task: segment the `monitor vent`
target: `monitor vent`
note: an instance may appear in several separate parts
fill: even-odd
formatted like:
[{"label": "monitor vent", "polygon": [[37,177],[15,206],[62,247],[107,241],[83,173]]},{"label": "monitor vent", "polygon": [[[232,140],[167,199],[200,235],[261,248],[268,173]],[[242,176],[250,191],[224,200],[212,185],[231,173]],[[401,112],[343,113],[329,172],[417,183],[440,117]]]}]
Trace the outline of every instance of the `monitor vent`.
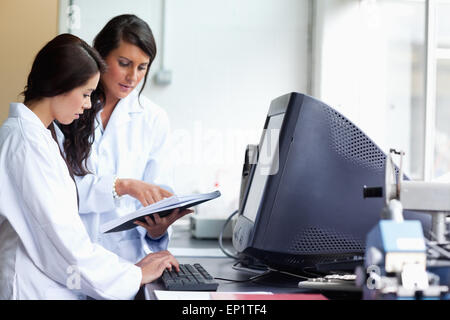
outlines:
[{"label": "monitor vent", "polygon": [[385,156],[381,150],[358,128],[346,118],[331,108],[323,104],[329,123],[330,121],[331,137],[331,143],[334,150],[339,154],[348,160],[361,166],[377,170],[383,170],[385,161]]},{"label": "monitor vent", "polygon": [[352,236],[338,232],[332,229],[326,229],[314,227],[311,227],[300,232],[293,240],[290,247],[290,252],[297,254],[319,254],[332,252],[335,253],[340,253],[359,252],[364,251],[365,246],[363,241]]}]

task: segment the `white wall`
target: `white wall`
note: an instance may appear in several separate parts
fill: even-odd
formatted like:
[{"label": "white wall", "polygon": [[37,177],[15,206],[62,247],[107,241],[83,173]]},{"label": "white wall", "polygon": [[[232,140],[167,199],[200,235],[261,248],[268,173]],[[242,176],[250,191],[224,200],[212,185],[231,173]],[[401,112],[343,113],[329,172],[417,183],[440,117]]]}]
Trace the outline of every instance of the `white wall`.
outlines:
[{"label": "white wall", "polygon": [[315,66],[313,94],[343,114],[359,127],[386,152],[391,148],[401,149],[406,152],[405,171],[420,176],[422,156],[421,142],[414,138],[422,136],[422,132],[417,132],[419,120],[414,118],[418,112],[413,114],[417,96],[421,94],[420,70],[414,70],[416,61],[419,57],[415,55],[414,46],[423,42],[422,31],[424,27],[422,16],[417,16],[419,3],[413,4],[403,1],[316,0],[315,5]]},{"label": "white wall", "polygon": [[[179,194],[213,190],[217,182],[223,195],[220,200],[198,207],[206,214],[229,215],[237,206],[243,157],[246,144],[258,142],[270,102],[274,98],[292,91],[306,92],[308,80],[307,50],[308,40],[308,0],[166,0],[166,12],[165,67],[172,72],[172,83],[167,86],[158,86],[152,82],[147,85],[144,94],[167,110],[171,120],[175,146],[175,188]],[[126,2],[106,0],[76,0],[72,2],[81,7],[81,29],[72,31],[90,43],[94,36],[111,17],[124,13],[135,13],[149,23],[161,49],[161,0],[131,0]],[[152,67],[151,76],[159,69],[160,54]]]},{"label": "white wall", "polygon": [[319,54],[320,73],[317,78],[320,79],[320,87],[316,88],[316,93],[323,101],[328,103],[354,122],[381,145],[386,139],[383,128],[386,110],[386,87],[380,84],[385,82],[386,43],[377,31],[377,27],[369,23],[360,7],[359,1],[325,1],[318,1],[317,8],[318,16],[316,22],[322,26],[322,33],[317,37],[321,44],[321,50]]},{"label": "white wall", "polygon": [[[184,160],[176,166],[177,185],[184,193],[194,190],[209,191],[218,182],[226,209],[224,215],[236,208],[243,157],[246,144],[258,142],[270,102],[273,98],[292,91],[305,92],[307,85],[306,65],[307,35],[307,10],[306,1],[284,0],[209,1],[205,0],[176,1],[170,0],[167,9],[167,44],[166,67],[173,71],[173,83],[167,88],[152,86],[146,91],[153,100],[165,107],[179,136],[186,130],[185,139],[178,140],[181,152],[177,158]],[[199,210],[206,210],[207,206],[200,206]]]}]

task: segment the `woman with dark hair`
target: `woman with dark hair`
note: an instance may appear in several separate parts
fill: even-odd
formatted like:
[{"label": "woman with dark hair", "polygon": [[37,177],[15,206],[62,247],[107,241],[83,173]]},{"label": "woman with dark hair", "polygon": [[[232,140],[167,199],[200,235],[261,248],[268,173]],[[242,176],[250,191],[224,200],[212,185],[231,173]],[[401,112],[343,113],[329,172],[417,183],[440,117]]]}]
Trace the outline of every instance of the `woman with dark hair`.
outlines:
[{"label": "woman with dark hair", "polygon": [[[9,116],[0,129],[0,299],[75,299],[89,296],[94,298],[125,299],[134,298],[140,286],[160,277],[165,268],[178,268],[178,262],[167,251],[150,254],[135,265],[91,242],[78,213],[76,187],[70,173],[78,174],[87,172],[84,162],[89,153],[96,106],[91,106],[90,96],[97,86],[101,73],[105,68],[104,62],[96,51],[79,38],[68,34],[58,36],[44,46],[35,57],[24,93],[24,103],[11,103]],[[52,121],[67,125],[73,123],[74,149],[81,153],[69,158],[66,164],[52,134]]]},{"label": "woman with dark hair", "polygon": [[[108,69],[101,77],[99,86],[92,96],[94,103],[99,103],[103,109],[97,112],[97,120],[92,151],[86,162],[89,174],[75,176],[80,197],[80,214],[92,240],[132,262],[136,262],[149,252],[167,249],[169,237],[167,229],[175,221],[192,210],[176,211],[162,219],[156,214],[153,219],[147,216],[147,223],[135,222],[140,225],[128,231],[102,234],[99,229],[101,224],[172,195],[171,190],[170,158],[168,154],[169,122],[166,112],[141,94],[146,83],[150,67],[156,56],[156,44],[151,30],[146,22],[134,15],[125,14],[112,18],[96,36],[93,45],[107,63]],[[74,137],[70,132],[74,130],[72,126],[60,126],[62,132],[58,132],[58,138],[66,154],[71,155],[68,146],[75,144]],[[77,170],[75,165],[73,171]]]}]

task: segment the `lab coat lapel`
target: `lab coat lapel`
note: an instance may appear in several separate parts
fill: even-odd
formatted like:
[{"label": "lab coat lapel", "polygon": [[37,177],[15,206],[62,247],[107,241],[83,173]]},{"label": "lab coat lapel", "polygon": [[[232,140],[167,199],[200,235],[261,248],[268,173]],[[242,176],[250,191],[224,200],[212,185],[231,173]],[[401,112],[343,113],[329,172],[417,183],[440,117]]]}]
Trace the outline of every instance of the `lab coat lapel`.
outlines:
[{"label": "lab coat lapel", "polygon": [[110,118],[102,136],[101,143],[109,143],[106,141],[113,140],[117,140],[117,135],[120,134],[120,129],[132,120],[131,114],[137,112],[141,112],[143,111],[137,100],[137,96],[135,92],[133,92],[125,98],[120,100],[116,106]]},{"label": "lab coat lapel", "polygon": [[118,127],[125,123],[129,122],[131,119],[128,112],[127,107],[128,104],[125,97],[125,99],[120,100],[116,106],[110,118],[107,126],[105,132],[105,134],[108,129],[108,127]]}]

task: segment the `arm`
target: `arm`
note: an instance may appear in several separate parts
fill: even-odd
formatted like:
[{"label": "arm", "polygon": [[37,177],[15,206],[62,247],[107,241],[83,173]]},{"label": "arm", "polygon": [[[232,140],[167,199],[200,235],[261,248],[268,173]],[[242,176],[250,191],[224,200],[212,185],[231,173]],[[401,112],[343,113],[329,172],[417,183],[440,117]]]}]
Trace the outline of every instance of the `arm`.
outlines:
[{"label": "arm", "polygon": [[16,219],[9,219],[18,227],[24,247],[35,265],[50,278],[64,286],[68,284],[69,268],[79,270],[80,282],[80,289],[84,294],[97,298],[120,299],[129,299],[134,297],[141,283],[162,273],[161,264],[166,260],[152,264],[151,269],[139,267],[125,261],[100,246],[91,243],[78,214],[75,187],[67,172],[64,161],[60,157],[56,147],[47,149],[45,145],[29,144],[21,152],[17,152],[11,162],[8,172],[9,178],[21,201],[18,205],[22,206],[22,212],[26,212],[23,223],[17,226]]},{"label": "arm", "polygon": [[79,214],[87,214],[93,212],[97,212],[99,213],[113,211],[116,207],[112,191],[113,183],[115,176],[111,174],[101,176],[97,176],[93,174],[88,174],[82,177],[75,176],[80,201],[79,206]]},{"label": "arm", "polygon": [[[87,214],[93,212],[97,212],[99,213],[113,211],[116,207],[112,192],[114,176],[113,174],[98,176],[92,174],[88,174],[82,177],[75,175],[75,181],[77,185],[78,196],[80,200],[78,209],[80,214]],[[58,125],[54,124],[55,133],[60,150],[64,155],[64,150],[63,146],[64,140],[64,136]]]}]

